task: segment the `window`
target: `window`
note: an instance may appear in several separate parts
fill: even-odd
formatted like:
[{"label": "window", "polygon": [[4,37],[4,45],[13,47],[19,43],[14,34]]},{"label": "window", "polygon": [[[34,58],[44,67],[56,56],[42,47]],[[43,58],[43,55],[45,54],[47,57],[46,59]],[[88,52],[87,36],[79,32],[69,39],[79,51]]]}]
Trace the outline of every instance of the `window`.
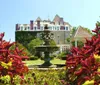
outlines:
[{"label": "window", "polygon": [[27,30],[27,27],[25,27],[25,30]]},{"label": "window", "polygon": [[53,27],[53,31],[55,29],[54,25]]},{"label": "window", "polygon": [[57,26],[57,30],[59,30],[59,26]]},{"label": "window", "polygon": [[56,25],[55,28],[54,30],[56,30]]},{"label": "window", "polygon": [[41,26],[41,30],[43,30],[43,26]]},{"label": "window", "polygon": [[68,27],[66,27],[66,30],[68,30]]},{"label": "window", "polygon": [[31,27],[28,27],[28,31],[30,28]]},{"label": "window", "polygon": [[55,25],[55,29],[56,31],[56,27]]},{"label": "window", "polygon": [[52,30],[52,27],[50,25],[49,29]]},{"label": "window", "polygon": [[36,30],[36,27],[33,28]]},{"label": "window", "polygon": [[21,27],[21,30],[23,30],[23,27]]}]

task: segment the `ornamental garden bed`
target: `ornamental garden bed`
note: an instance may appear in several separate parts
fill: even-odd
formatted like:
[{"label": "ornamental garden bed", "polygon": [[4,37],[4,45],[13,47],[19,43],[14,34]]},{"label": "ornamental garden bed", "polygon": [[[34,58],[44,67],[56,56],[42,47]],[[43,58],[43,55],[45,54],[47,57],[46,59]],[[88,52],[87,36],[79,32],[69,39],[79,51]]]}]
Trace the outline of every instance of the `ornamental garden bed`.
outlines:
[{"label": "ornamental garden bed", "polygon": [[4,39],[3,41],[4,33],[1,33],[0,36],[0,85],[100,85],[100,25],[99,21],[96,25],[96,29],[92,32],[95,32],[95,35],[89,40],[86,39],[86,42],[82,48],[74,47],[71,50],[70,54],[68,56],[67,54],[66,63],[66,69],[53,69],[51,68],[46,70],[32,69],[28,69],[27,64],[23,63],[22,60],[22,56],[24,55],[23,50],[22,48],[20,51],[16,45],[16,48],[13,50],[8,49],[15,43],[6,42]]}]

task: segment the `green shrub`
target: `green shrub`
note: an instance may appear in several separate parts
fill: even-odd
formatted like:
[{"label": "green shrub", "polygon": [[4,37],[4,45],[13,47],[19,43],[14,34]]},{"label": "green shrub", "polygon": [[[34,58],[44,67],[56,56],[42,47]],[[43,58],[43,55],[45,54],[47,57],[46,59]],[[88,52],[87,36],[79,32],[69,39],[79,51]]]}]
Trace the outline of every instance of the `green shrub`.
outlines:
[{"label": "green shrub", "polygon": [[33,72],[31,70],[30,74],[34,73],[33,74],[35,75],[33,75],[34,81],[36,84],[37,85],[64,85],[61,81],[61,80],[66,81],[64,80],[65,78],[65,70],[61,69],[63,70],[55,70],[53,69],[45,70],[45,74],[43,69],[42,71],[40,70],[36,70],[38,69],[34,70],[33,71]]},{"label": "green shrub", "polygon": [[66,60],[66,55],[63,55],[61,58],[61,60]]},{"label": "green shrub", "polygon": [[52,61],[56,56],[55,55],[51,55],[50,58]]},{"label": "green shrub", "polygon": [[[84,46],[84,43],[81,41],[77,41],[77,45],[80,49],[81,48]],[[71,45],[75,47],[75,41],[70,42],[73,44]]]},{"label": "green shrub", "polygon": [[[6,84],[4,85],[61,85],[66,85],[65,79],[65,75],[66,73],[64,69],[58,70],[51,69],[45,70],[41,70],[33,69],[35,70],[31,70],[26,74],[24,74],[24,77],[20,77],[19,75],[14,76],[13,79],[13,84],[10,84],[9,76],[7,77],[2,78]],[[5,84],[2,84],[0,82],[0,85],[3,85]]]},{"label": "green shrub", "polygon": [[24,55],[29,56],[33,55],[28,51],[29,50],[20,43],[17,42],[11,46],[10,49],[10,50],[14,50],[16,47],[16,45],[19,49],[23,49],[25,53],[24,54]]},{"label": "green shrub", "polygon": [[60,59],[65,56],[65,52],[61,52],[63,53],[59,53],[57,57],[58,58]]},{"label": "green shrub", "polygon": [[40,59],[43,60],[44,60],[44,56],[41,56]]},{"label": "green shrub", "polygon": [[32,56],[31,55],[30,60],[37,60],[38,58],[38,56]]}]

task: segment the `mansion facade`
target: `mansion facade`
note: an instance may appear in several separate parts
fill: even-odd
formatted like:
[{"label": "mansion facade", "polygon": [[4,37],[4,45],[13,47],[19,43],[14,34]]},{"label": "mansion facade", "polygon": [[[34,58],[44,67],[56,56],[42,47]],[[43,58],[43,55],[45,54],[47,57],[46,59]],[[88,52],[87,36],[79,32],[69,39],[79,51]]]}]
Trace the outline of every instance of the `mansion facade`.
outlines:
[{"label": "mansion facade", "polygon": [[[48,19],[49,20],[43,20],[39,17],[34,21],[32,20],[31,19],[29,24],[16,24],[15,39],[16,42],[18,42],[22,43],[22,45],[24,41],[25,42],[28,42],[26,43],[27,45],[30,41],[25,40],[25,36],[29,37],[28,36],[28,35],[32,35],[33,37],[32,36],[30,40],[34,39],[34,38],[39,36],[39,33],[43,32],[44,30],[45,25],[48,25],[48,30],[50,30],[54,35],[54,41],[56,42],[57,46],[61,47],[60,48],[61,53],[62,51],[68,49],[66,48],[70,48],[70,47],[69,43],[68,45],[66,40],[69,36],[70,38],[70,33],[72,26],[67,22],[65,22],[63,18],[57,15],[56,15],[52,21]],[[21,39],[18,37],[19,35],[23,37],[23,38],[23,42],[22,42],[20,42],[22,40],[22,39]]]}]

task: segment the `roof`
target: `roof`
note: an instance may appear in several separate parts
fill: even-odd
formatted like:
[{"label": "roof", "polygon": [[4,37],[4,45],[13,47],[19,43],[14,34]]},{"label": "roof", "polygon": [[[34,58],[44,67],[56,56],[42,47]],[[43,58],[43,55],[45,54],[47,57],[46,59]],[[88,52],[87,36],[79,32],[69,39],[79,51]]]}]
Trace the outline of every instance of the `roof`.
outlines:
[{"label": "roof", "polygon": [[92,36],[84,27],[80,26],[79,26],[74,36],[74,38],[83,38],[81,37],[87,38],[91,38]]},{"label": "roof", "polygon": [[[67,25],[71,27],[72,27],[69,23],[64,21],[62,17],[61,17],[57,14],[56,14],[52,22],[49,18],[46,20],[42,20],[39,16],[36,20],[36,23],[38,21],[42,22],[40,21],[45,22],[56,23],[60,24],[58,23],[63,22],[65,26],[66,25]],[[61,22],[61,20],[62,20],[62,21]]]},{"label": "roof", "polygon": [[48,22],[52,22],[51,21],[48,17]]},{"label": "roof", "polygon": [[53,20],[53,22],[59,22],[60,20],[59,14],[58,16],[57,13]]},{"label": "roof", "polygon": [[35,20],[38,21],[42,21],[40,17],[39,17]]},{"label": "roof", "polygon": [[72,27],[68,22],[64,22],[64,25],[70,25],[68,26]]}]

